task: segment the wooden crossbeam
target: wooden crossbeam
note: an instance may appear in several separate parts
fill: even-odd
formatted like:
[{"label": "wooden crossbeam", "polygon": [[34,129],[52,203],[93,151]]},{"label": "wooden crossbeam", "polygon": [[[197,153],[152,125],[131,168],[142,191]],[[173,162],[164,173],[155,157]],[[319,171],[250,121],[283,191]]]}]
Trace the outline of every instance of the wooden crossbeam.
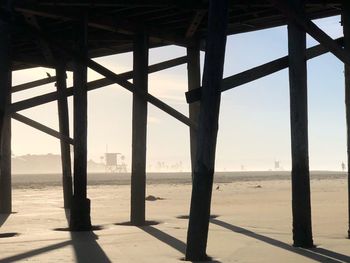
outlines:
[{"label": "wooden crossbeam", "polygon": [[63,140],[68,143],[71,144],[73,144],[74,140],[71,138],[65,136],[55,130],[44,125],[27,117],[22,115],[18,113],[12,113],[11,116],[14,119],[25,124],[43,132],[56,138]]},{"label": "wooden crossbeam", "polygon": [[[46,94],[37,96],[32,98],[13,103],[10,108],[10,112],[16,112],[47,103],[57,100],[58,98],[57,92],[52,92]],[[155,64],[148,67],[148,73],[153,73],[169,68],[183,64],[187,62],[187,56],[184,56],[177,58]],[[88,91],[94,90],[109,85],[114,84],[114,82],[106,78],[95,80],[88,83],[87,86]],[[129,71],[120,74],[120,76],[130,80],[133,76],[133,71]],[[68,87],[65,92],[67,97],[73,95],[73,87]]]},{"label": "wooden crossbeam", "polygon": [[[54,101],[58,99],[57,92],[53,92],[38,96],[28,99],[13,103],[10,108],[10,112],[15,112],[23,110],[46,103]],[[177,66],[183,64],[187,62],[187,56],[177,58],[155,64],[148,67],[148,73],[152,73],[172,67]],[[89,91],[103,87],[109,85],[114,84],[114,81],[107,78],[103,78],[98,80],[92,81],[87,84],[87,88]],[[119,76],[126,79],[131,79],[133,76],[133,71],[127,71],[129,72],[121,73]],[[73,96],[73,88],[71,87],[65,90],[66,96]]]},{"label": "wooden crossbeam", "polygon": [[189,25],[185,36],[188,38],[192,37],[195,33],[200,25],[204,17],[207,12],[207,10],[199,10],[195,12],[195,14],[192,19],[190,24]]},{"label": "wooden crossbeam", "polygon": [[310,20],[305,17],[305,15],[297,13],[291,8],[285,0],[268,0],[272,3],[283,13],[287,16],[286,17],[301,27],[310,35],[321,44],[323,45],[332,53],[345,64],[350,65],[350,52],[344,49],[330,37],[314,23]]},{"label": "wooden crossbeam", "polygon": [[[289,65],[288,56],[285,56],[278,59],[272,61],[253,68],[234,75],[223,79],[221,89],[221,93],[228,90],[261,78],[287,68]],[[306,59],[311,59],[329,52],[327,48],[320,44],[321,45],[316,45],[306,50]],[[188,103],[192,103],[200,100],[201,96],[201,88],[197,88],[197,89],[186,92],[186,99]],[[337,39],[335,39],[335,42],[342,46],[343,42],[343,37]]]},{"label": "wooden crossbeam", "polygon": [[[70,0],[62,0],[60,1],[50,0],[41,1],[37,4],[45,6],[54,6],[87,7],[151,7],[155,8],[172,6],[183,5],[189,6],[188,1],[180,0],[165,0],[147,1],[141,0],[143,1],[137,0],[138,1],[133,0],[113,1],[83,1],[73,2]],[[33,1],[23,1],[30,3]],[[195,3],[190,6],[193,7]]]},{"label": "wooden crossbeam", "polygon": [[160,109],[167,113],[176,119],[189,126],[196,128],[196,124],[186,116],[176,110],[159,99],[155,97],[147,92],[140,90],[136,90],[133,84],[126,79],[108,69],[94,61],[90,59],[84,60],[80,60],[81,63],[86,63],[89,68],[104,76],[119,85],[123,87],[129,91],[137,94],[141,97]]},{"label": "wooden crossbeam", "polygon": [[[55,60],[53,54],[49,45],[47,42],[42,40],[43,39],[38,39],[37,41],[37,45],[43,55],[48,63],[52,65],[54,64]],[[37,19],[35,15],[27,13],[25,13],[24,16],[27,23],[39,30],[41,29],[41,28]]]},{"label": "wooden crossbeam", "polygon": [[52,83],[56,81],[56,77],[54,76],[51,77],[48,77],[41,79],[26,83],[17,85],[12,87],[11,92],[12,90],[12,94],[13,93],[29,89],[37,87],[43,85]]},{"label": "wooden crossbeam", "polygon": [[[128,22],[122,21],[118,21],[118,26],[116,26],[114,17],[106,17],[106,15],[103,19],[95,18],[89,19],[88,24],[89,27],[102,30],[128,35],[134,35],[138,29],[138,25],[129,20]],[[79,17],[70,16],[66,14],[62,14],[55,12],[50,12],[44,9],[38,8],[34,8],[30,5],[17,5],[14,9],[18,12],[27,15],[44,17],[66,21],[77,21]],[[159,42],[165,44],[180,44],[185,45],[182,40],[177,38],[171,33],[164,33],[160,30],[156,28],[152,28],[148,27],[147,30],[150,35],[150,39],[155,42]]]},{"label": "wooden crossbeam", "polygon": [[109,79],[115,83],[123,87],[129,91],[136,94],[155,106],[167,113],[171,116],[185,124],[195,129],[196,129],[197,125],[191,120],[186,116],[152,95],[147,92],[135,89],[133,84],[126,79],[115,73],[91,59],[87,58],[81,56],[77,53],[68,48],[64,47],[60,44],[57,43],[50,38],[39,30],[27,24],[22,24],[22,26],[32,34],[48,43],[53,47],[60,51],[64,54],[75,59],[79,63],[87,66],[91,69]]}]

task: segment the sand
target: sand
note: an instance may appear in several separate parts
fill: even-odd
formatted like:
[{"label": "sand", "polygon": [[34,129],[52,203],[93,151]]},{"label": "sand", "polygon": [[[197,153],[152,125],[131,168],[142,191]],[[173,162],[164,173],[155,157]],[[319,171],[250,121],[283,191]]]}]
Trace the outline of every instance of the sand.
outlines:
[{"label": "sand", "polygon": [[[96,184],[89,186],[88,194],[92,202],[92,223],[102,228],[93,232],[72,233],[65,231],[58,231],[57,228],[66,228],[67,224],[65,211],[62,207],[62,197],[61,188],[57,186],[36,187],[31,184],[31,188],[18,187],[13,190],[13,208],[15,212],[8,217],[2,215],[0,221],[0,262],[180,262],[184,255],[188,219],[181,219],[188,214],[191,186],[185,183],[166,182],[149,184],[146,193],[163,199],[147,202],[147,218],[160,224],[143,227],[119,225],[129,220],[129,211],[130,187],[125,184]],[[292,248],[291,221],[290,182],[286,179],[256,180],[237,180],[233,182],[216,182],[213,189],[212,212],[215,218],[211,219],[207,253],[217,262],[350,262],[350,240],[346,239],[347,231],[347,187],[345,177],[326,177],[311,180],[314,241],[318,248],[311,250]],[[12,233],[18,233],[12,237],[2,237]]]}]

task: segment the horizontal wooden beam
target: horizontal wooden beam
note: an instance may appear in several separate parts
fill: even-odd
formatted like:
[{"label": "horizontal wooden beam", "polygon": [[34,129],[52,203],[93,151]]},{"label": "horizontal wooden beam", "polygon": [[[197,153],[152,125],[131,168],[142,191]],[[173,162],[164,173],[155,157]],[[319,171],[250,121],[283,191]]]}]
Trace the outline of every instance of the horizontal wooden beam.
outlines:
[{"label": "horizontal wooden beam", "polygon": [[[138,21],[118,21],[118,26],[116,26],[115,17],[104,16],[103,18],[93,18],[89,19],[88,24],[89,27],[106,31],[127,35],[134,35],[138,30],[139,25],[136,22]],[[33,9],[33,5],[18,4],[13,8],[18,12],[24,14],[37,16],[60,20],[63,21],[77,21],[78,17],[73,16],[66,14],[61,14],[57,12],[51,12],[44,8],[37,7]],[[159,43],[166,44],[170,44],[185,45],[183,39],[177,37],[171,32],[166,32],[164,29],[163,31],[158,28],[148,26],[147,31],[150,36],[150,40]]]},{"label": "horizontal wooden beam", "polygon": [[[272,61],[253,68],[223,79],[222,83],[221,92],[228,90],[264,77],[284,69],[289,66],[288,56],[285,56],[278,59]],[[311,59],[326,53],[330,51],[322,45],[316,45],[306,50],[306,59]],[[188,103],[192,103],[200,100],[201,96],[201,87],[191,91],[186,92],[186,99]],[[343,37],[342,37],[335,40],[335,42],[342,46],[343,43]]]},{"label": "horizontal wooden beam", "polygon": [[289,19],[301,27],[310,35],[321,44],[325,47],[333,54],[344,63],[350,66],[350,52],[344,49],[330,37],[314,23],[309,19],[307,19],[304,15],[298,14],[288,5],[287,1],[283,0],[268,0],[272,3]]},{"label": "horizontal wooden beam", "polygon": [[59,44],[52,39],[41,31],[27,24],[21,25],[32,34],[48,43],[53,47],[59,50],[67,56],[74,58],[76,62],[85,65],[96,72],[100,74],[106,78],[123,87],[129,91],[139,96],[160,109],[167,113],[171,116],[194,129],[197,129],[197,125],[191,120],[186,116],[165,103],[147,92],[142,91],[134,88],[134,85],[125,78],[113,72],[100,64],[96,62],[91,59],[80,56],[79,53],[75,52],[69,48],[62,46],[62,44]]},{"label": "horizontal wooden beam", "polygon": [[128,81],[128,80],[113,72],[101,65],[94,61],[90,59],[84,60],[79,59],[80,62],[85,64],[91,69],[102,75],[107,78],[131,92],[137,95],[146,100],[150,103],[167,113],[171,116],[185,124],[195,129],[198,128],[196,124],[186,116],[176,110],[157,98],[147,92],[137,89],[135,89],[133,84]]},{"label": "horizontal wooden beam", "polygon": [[40,123],[22,115],[18,113],[12,113],[11,116],[14,119],[25,124],[43,132],[54,137],[64,141],[68,143],[73,145],[74,141],[73,139],[63,135],[55,130],[44,125]]},{"label": "horizontal wooden beam", "polygon": [[[136,0],[108,1],[77,1],[65,0],[55,1],[57,0],[47,1],[48,0],[43,1],[41,0],[36,4],[46,6],[59,6],[82,7],[134,7],[132,8],[139,7],[152,7],[154,8],[168,6],[173,6],[171,7],[177,6],[180,4],[188,6],[188,1],[180,0],[166,0],[146,1],[142,0],[134,1]],[[28,2],[29,4],[33,1],[24,1],[24,3]],[[195,7],[199,5],[194,6],[192,3],[191,7],[193,6]]]},{"label": "horizontal wooden beam", "polygon": [[193,17],[187,29],[187,31],[185,35],[186,38],[189,38],[194,36],[197,30],[201,23],[207,12],[207,11],[205,8],[204,10],[200,10],[196,11],[194,16]]},{"label": "horizontal wooden beam", "polygon": [[[9,112],[15,112],[23,110],[40,105],[54,101],[58,99],[58,95],[56,91],[42,95],[36,96],[35,97],[12,103]],[[148,73],[153,73],[169,68],[177,66],[183,64],[187,62],[187,56],[183,56],[181,57],[162,62],[151,65],[148,68]],[[88,83],[87,86],[88,91],[94,90],[109,85],[114,84],[114,82],[106,78],[95,80]],[[120,74],[120,76],[127,79],[131,79],[133,76],[133,71],[128,71]],[[66,89],[65,93],[67,97],[73,95],[73,86]]]},{"label": "horizontal wooden beam", "polygon": [[52,77],[48,77],[41,79],[26,83],[17,85],[12,87],[11,92],[12,90],[12,94],[13,93],[29,89],[34,88],[38,86],[39,86],[52,83],[56,81],[56,77],[54,76],[50,76]]}]

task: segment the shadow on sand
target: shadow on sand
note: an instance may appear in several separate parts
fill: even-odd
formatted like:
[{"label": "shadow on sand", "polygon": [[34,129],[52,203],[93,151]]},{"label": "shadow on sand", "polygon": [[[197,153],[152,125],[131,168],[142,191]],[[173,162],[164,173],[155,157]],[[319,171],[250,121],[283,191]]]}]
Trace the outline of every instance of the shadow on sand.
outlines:
[{"label": "shadow on sand", "polygon": [[[13,232],[1,233],[0,231],[0,238],[7,238],[17,236],[20,234]],[[0,227],[4,224],[10,215],[10,213],[6,214],[0,214]]]},{"label": "shadow on sand", "polygon": [[0,227],[4,224],[10,215],[11,214],[0,214]]},{"label": "shadow on sand", "polygon": [[[71,231],[70,234],[73,247],[76,259],[76,262],[82,263],[85,262],[95,262],[108,263],[112,262],[108,257],[103,250],[99,245],[96,240],[98,240],[98,236],[92,231]],[[70,214],[70,209],[65,209],[66,217],[68,225],[69,223]],[[103,229],[98,226],[94,229],[98,230]]]},{"label": "shadow on sand", "polygon": [[99,237],[91,231],[81,231],[79,232],[71,232],[72,243],[76,258],[76,262],[96,262],[107,263],[112,262],[101,248],[96,241]]},{"label": "shadow on sand", "polygon": [[[68,240],[58,243],[32,250],[22,253],[0,259],[0,262],[8,263],[13,262],[17,262],[21,260],[25,260],[38,255],[47,253],[51,251],[56,250],[63,248],[67,246],[72,246],[75,254],[75,261],[80,263],[91,262],[108,263],[112,262],[105,253],[96,241],[99,237],[91,231],[82,231],[80,232],[70,232],[71,240]],[[66,215],[69,219],[69,211],[66,210]]]},{"label": "shadow on sand", "polygon": [[[168,245],[178,251],[184,255],[185,255],[186,249],[186,244],[182,241],[158,229],[152,226],[143,226],[138,228],[159,240],[164,243]],[[213,259],[211,260],[206,261],[202,261],[200,262],[217,263],[221,263],[218,261]]]},{"label": "shadow on sand", "polygon": [[346,262],[350,262],[350,258],[349,256],[338,253],[321,248],[315,248],[309,249],[297,248],[278,240],[259,234],[241,227],[236,226],[217,219],[211,219],[211,223],[222,227],[232,231],[258,240],[274,246],[283,249],[300,255],[319,262],[329,262],[333,263]]},{"label": "shadow on sand", "polygon": [[53,250],[59,249],[66,246],[71,244],[71,241],[69,240],[67,241],[66,241],[55,244],[40,248],[32,250],[12,256],[1,259],[0,260],[1,263],[5,263],[16,262],[41,254],[46,253]]}]

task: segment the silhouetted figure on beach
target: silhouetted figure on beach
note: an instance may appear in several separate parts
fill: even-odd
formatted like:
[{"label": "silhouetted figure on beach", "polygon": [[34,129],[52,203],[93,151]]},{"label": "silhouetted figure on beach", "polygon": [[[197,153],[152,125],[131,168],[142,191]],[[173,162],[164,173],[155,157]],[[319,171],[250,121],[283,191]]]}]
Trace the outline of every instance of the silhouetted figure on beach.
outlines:
[{"label": "silhouetted figure on beach", "polygon": [[345,170],[346,166],[345,168],[345,163],[343,162],[341,163],[342,171],[346,171]]}]

